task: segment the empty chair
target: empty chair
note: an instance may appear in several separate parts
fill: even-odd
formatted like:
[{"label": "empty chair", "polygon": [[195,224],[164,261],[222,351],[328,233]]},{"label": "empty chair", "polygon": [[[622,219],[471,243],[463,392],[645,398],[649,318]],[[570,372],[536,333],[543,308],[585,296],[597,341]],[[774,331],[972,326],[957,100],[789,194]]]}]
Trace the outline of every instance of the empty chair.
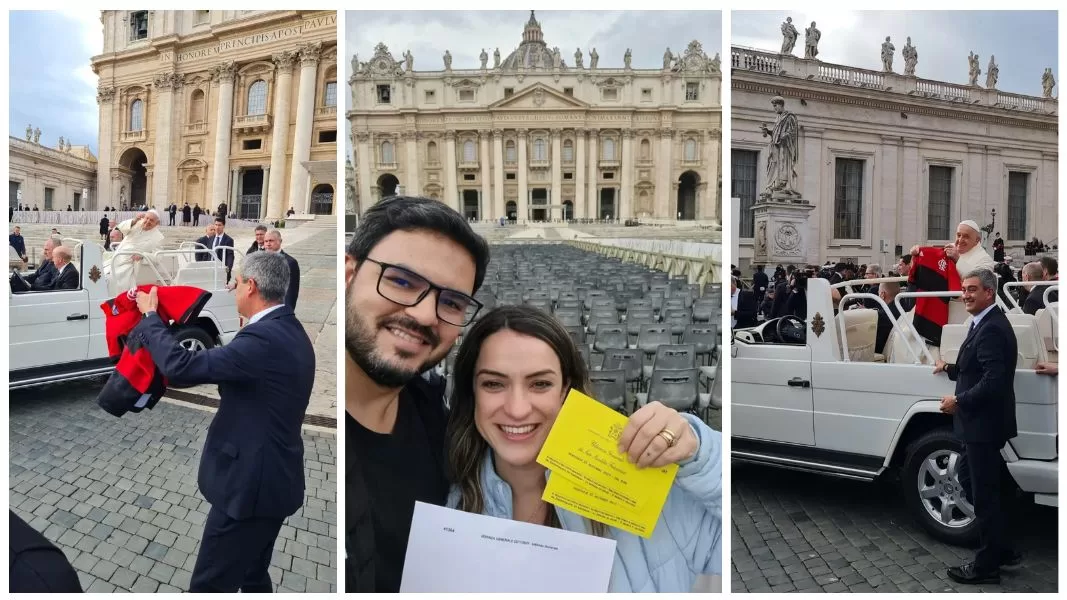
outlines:
[{"label": "empty chair", "polygon": [[655,352],[655,357],[652,365],[643,367],[646,379],[650,378],[654,370],[665,370],[696,369],[696,353],[695,346],[688,344],[678,345],[660,345]]},{"label": "empty chair", "polygon": [[563,311],[557,311],[554,315],[557,320],[565,327],[582,327],[582,318],[580,313],[576,311],[565,310]]},{"label": "empty chair", "polygon": [[669,326],[652,324],[642,326],[638,335],[637,348],[643,351],[647,357],[654,355],[660,345],[670,345],[672,340]]},{"label": "empty chair", "polygon": [[590,395],[598,401],[607,406],[623,413],[627,413],[627,395],[626,372],[620,368],[613,370],[590,371],[589,378],[591,386]]},{"label": "empty chair", "polygon": [[591,314],[588,321],[587,326],[590,330],[596,330],[599,325],[606,324],[619,324],[618,313],[612,308],[609,309],[599,309]]},{"label": "empty chair", "polygon": [[627,312],[625,321],[627,328],[628,334],[635,337],[639,334],[642,325],[651,324],[655,324],[655,318],[651,308],[643,309],[630,308]]},{"label": "empty chair", "polygon": [[702,364],[707,365],[711,365],[711,360],[720,342],[720,338],[717,326],[712,324],[688,324],[683,332],[681,342],[684,344],[691,344],[694,346],[697,356],[702,359]]},{"label": "empty chair", "polygon": [[642,298],[638,299],[636,298],[630,300],[627,304],[627,310],[636,309],[646,309],[653,312],[653,304],[651,300]]},{"label": "empty chair", "polygon": [[640,383],[643,376],[642,366],[643,360],[643,356],[640,350],[627,348],[609,348],[604,351],[604,359],[602,365],[602,370],[614,370],[621,369],[626,372],[626,381],[630,383]]},{"label": "empty chair", "polygon": [[608,349],[617,348],[628,348],[628,340],[625,326],[617,324],[601,324],[595,330],[595,337],[593,347],[597,352],[604,352]]},{"label": "empty chair", "polygon": [[600,297],[593,299],[591,312],[595,312],[599,309],[604,309],[617,310],[613,299],[609,297],[599,298]]},{"label": "empty chair", "polygon": [[581,326],[565,326],[565,327],[575,344],[580,347],[587,344],[586,340],[587,338],[585,329]]},{"label": "empty chair", "polygon": [[706,323],[713,322],[721,309],[721,303],[717,301],[715,302],[705,299],[701,299],[693,303],[692,310],[692,318],[694,322]]},{"label": "empty chair", "polygon": [[706,406],[710,399],[710,394],[701,394],[699,390],[699,377],[696,369],[671,370],[661,369],[653,372],[648,388],[647,394],[636,394],[638,407],[643,406],[650,402],[657,401],[680,412],[689,412],[696,413],[702,404]]},{"label": "empty chair", "polygon": [[547,313],[551,314],[551,301],[546,298],[544,299],[530,299],[526,301],[526,305],[537,308]]},{"label": "empty chair", "polygon": [[590,363],[590,356],[591,352],[589,346],[583,343],[577,345],[579,352],[581,358],[586,367],[587,371],[591,371],[592,367]]},{"label": "empty chair", "polygon": [[557,302],[556,309],[574,309],[580,312],[582,311],[582,302],[576,298],[570,298],[562,299]]},{"label": "empty chair", "polygon": [[680,336],[684,333],[686,325],[690,324],[692,320],[692,316],[690,311],[683,309],[667,309],[663,322],[670,325],[672,335],[676,336]]},{"label": "empty chair", "polygon": [[586,293],[584,298],[585,306],[585,310],[592,310],[593,306],[592,301],[597,298],[603,298],[607,297],[607,292],[603,290],[595,289],[589,289]]}]

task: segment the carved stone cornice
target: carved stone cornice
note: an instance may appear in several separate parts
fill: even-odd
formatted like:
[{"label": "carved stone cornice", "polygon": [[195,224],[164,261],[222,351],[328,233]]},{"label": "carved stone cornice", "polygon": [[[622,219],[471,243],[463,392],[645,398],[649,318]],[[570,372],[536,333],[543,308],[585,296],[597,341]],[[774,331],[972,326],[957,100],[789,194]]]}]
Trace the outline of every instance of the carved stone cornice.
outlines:
[{"label": "carved stone cornice", "polygon": [[168,72],[164,72],[156,75],[154,79],[153,84],[157,90],[165,91],[172,90],[179,91],[184,83],[185,75],[180,73]]},{"label": "carved stone cornice", "polygon": [[301,64],[302,67],[313,66],[317,66],[322,53],[322,42],[317,42],[313,43],[305,44],[299,47],[298,52]]},{"label": "carved stone cornice", "polygon": [[297,57],[295,52],[289,51],[284,51],[273,55],[272,55],[271,59],[275,66],[276,71],[279,73],[291,73],[294,61]]},{"label": "carved stone cornice", "polygon": [[109,103],[113,101],[116,91],[115,87],[102,87],[98,88],[97,99],[97,103]]},{"label": "carved stone cornice", "polygon": [[231,60],[217,65],[211,69],[211,80],[221,83],[233,83],[236,74],[237,68],[235,61]]}]

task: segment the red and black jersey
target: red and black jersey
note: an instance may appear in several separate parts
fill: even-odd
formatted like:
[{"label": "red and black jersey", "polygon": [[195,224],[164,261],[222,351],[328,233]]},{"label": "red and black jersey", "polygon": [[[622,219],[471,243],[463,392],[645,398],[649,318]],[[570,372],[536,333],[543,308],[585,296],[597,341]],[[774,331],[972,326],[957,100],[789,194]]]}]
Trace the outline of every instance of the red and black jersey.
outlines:
[{"label": "red and black jersey", "polygon": [[[917,291],[940,292],[961,290],[961,281],[954,262],[948,259],[943,248],[929,247],[921,247],[917,256],[913,257],[909,280],[915,287]],[[940,346],[943,325],[948,323],[950,297],[937,297],[933,298],[916,298],[913,323],[917,332],[929,343],[935,346]]]},{"label": "red and black jersey", "polygon": [[[128,339],[128,335],[141,320],[141,315],[137,308],[135,291],[122,294],[100,305],[106,316],[105,331],[110,357],[119,356],[115,371],[110,377],[98,396],[97,401],[101,408],[113,415],[120,417],[127,412],[139,412],[145,408],[152,409],[166,390],[167,382],[154,364],[150,355],[137,339]],[[200,288],[188,286],[159,286],[143,285],[135,290],[148,293],[153,286],[157,288],[158,304],[156,312],[164,322],[172,321],[177,325],[183,325],[195,320],[212,294]]]}]

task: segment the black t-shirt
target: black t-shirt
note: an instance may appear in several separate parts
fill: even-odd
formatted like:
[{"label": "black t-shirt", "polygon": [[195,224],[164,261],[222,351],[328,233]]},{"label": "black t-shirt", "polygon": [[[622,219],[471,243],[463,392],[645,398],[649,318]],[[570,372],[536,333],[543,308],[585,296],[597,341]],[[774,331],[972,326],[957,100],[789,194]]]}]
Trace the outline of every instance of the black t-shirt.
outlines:
[{"label": "black t-shirt", "polygon": [[[445,505],[449,488],[444,471],[443,435],[446,422],[441,397],[430,397],[430,387],[418,382],[403,389],[400,395],[395,426],[391,434],[381,434],[368,430],[346,413],[347,453],[359,452],[358,461],[365,484],[374,532],[374,570],[376,592],[394,593],[399,591],[411,522],[416,501],[439,505]],[[426,403],[421,408],[415,403]]]}]

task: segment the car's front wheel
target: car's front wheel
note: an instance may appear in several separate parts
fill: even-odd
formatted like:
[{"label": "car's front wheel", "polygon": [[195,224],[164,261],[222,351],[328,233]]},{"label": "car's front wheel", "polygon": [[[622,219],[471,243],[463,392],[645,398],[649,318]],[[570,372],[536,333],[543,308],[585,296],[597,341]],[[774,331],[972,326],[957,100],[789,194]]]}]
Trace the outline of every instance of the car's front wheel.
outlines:
[{"label": "car's front wheel", "polygon": [[935,429],[922,435],[908,446],[900,479],[906,503],[913,516],[925,530],[938,539],[954,545],[969,545],[977,541],[978,531],[973,506],[960,482],[960,471],[963,464],[963,446],[948,429]]},{"label": "car's front wheel", "polygon": [[208,332],[197,326],[193,325],[182,327],[175,332],[175,337],[180,345],[190,351],[198,351],[210,349],[215,346],[215,340]]}]

